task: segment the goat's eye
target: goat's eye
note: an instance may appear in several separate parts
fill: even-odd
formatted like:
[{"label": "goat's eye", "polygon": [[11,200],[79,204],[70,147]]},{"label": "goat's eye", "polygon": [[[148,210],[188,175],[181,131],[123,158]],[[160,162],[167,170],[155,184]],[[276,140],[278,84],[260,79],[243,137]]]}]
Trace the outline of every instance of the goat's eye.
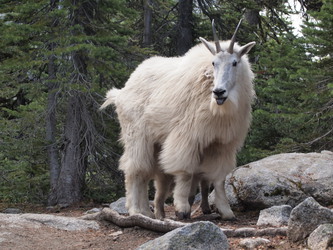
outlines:
[{"label": "goat's eye", "polygon": [[215,66],[215,64],[216,63],[212,62],[212,65]]},{"label": "goat's eye", "polygon": [[232,64],[232,66],[235,66],[233,67],[237,66],[237,61],[234,61]]}]

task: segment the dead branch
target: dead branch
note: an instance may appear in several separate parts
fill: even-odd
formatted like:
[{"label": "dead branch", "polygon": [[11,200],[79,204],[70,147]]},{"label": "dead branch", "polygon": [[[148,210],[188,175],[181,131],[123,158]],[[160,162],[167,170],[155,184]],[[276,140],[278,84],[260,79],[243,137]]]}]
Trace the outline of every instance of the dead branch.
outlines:
[{"label": "dead branch", "polygon": [[247,228],[243,227],[245,228],[231,229],[222,229],[222,230],[227,237],[241,238],[246,237],[250,237],[269,236],[275,236],[279,235],[286,236],[287,234],[287,227],[282,227],[276,228],[272,227],[260,229],[254,228]]}]

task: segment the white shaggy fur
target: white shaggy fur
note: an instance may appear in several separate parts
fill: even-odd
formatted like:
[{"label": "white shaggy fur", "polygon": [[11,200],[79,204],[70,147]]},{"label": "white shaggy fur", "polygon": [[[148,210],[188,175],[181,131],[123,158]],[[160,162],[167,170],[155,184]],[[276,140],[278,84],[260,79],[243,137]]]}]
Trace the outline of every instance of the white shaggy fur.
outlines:
[{"label": "white shaggy fur", "polygon": [[[227,53],[230,41],[220,42],[222,51],[215,55],[214,51],[209,52],[205,47],[214,45],[203,40],[203,44],[195,46],[183,56],[170,58],[154,57],[146,60],[138,66],[122,89],[111,89],[108,93],[103,108],[111,104],[115,105],[121,127],[121,140],[124,146],[124,152],[120,160],[120,168],[125,174],[127,205],[130,215],[140,213],[151,217],[155,216],[150,212],[147,194],[148,182],[154,178],[157,191],[155,199],[156,217],[160,218],[164,217],[163,204],[168,192],[172,189],[172,181],[175,181],[174,196],[174,202],[177,213],[186,218],[190,211],[189,198],[193,193],[202,178],[214,184],[216,192],[216,207],[224,219],[230,219],[234,217],[225,194],[224,185],[226,176],[236,165],[235,154],[241,147],[245,139],[251,120],[251,103],[254,96],[252,81],[254,77],[249,64],[246,54],[252,47],[254,42],[241,47],[235,44],[233,54]],[[212,91],[226,81],[227,99],[222,105],[217,105],[217,100]],[[233,68],[231,63],[237,59],[237,67]],[[215,69],[211,64],[215,59]]]}]

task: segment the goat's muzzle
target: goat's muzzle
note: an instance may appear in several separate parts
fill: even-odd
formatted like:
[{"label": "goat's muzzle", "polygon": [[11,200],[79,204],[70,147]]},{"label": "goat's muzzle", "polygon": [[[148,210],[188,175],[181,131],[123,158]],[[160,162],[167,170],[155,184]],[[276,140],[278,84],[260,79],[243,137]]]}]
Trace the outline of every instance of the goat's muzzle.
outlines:
[{"label": "goat's muzzle", "polygon": [[218,105],[222,105],[227,99],[227,97],[223,97],[225,98],[215,98]]},{"label": "goat's muzzle", "polygon": [[223,95],[226,93],[226,90],[220,89],[214,89],[213,92],[214,95],[213,95],[216,100],[217,104],[220,105],[222,105],[226,100],[227,98],[228,97]]}]

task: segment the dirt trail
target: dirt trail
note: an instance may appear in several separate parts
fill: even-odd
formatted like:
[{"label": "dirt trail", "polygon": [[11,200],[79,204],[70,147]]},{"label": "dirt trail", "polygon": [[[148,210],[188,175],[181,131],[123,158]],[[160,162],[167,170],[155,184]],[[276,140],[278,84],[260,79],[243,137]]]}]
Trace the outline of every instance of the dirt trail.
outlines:
[{"label": "dirt trail", "polygon": [[[46,225],[41,225],[38,227],[19,227],[7,222],[0,221],[0,249],[4,250],[11,249],[19,250],[34,249],[38,250],[51,249],[122,249],[127,250],[134,249],[146,242],[164,234],[136,227],[132,228],[122,228],[106,222],[100,222],[100,229],[96,230],[91,229],[86,231],[68,231],[52,228]],[[228,222],[217,220],[211,221],[223,228],[256,227],[256,224],[258,216],[258,212],[250,212],[246,213],[236,213],[238,220]],[[41,207],[32,211],[23,211],[26,212],[45,213],[78,218],[84,214],[90,208],[84,207],[68,208],[60,211],[48,210]],[[256,249],[299,249],[299,247],[290,245],[285,236],[277,236],[273,237],[263,237],[272,241],[268,245],[260,247]],[[229,238],[230,249],[243,249],[239,244],[240,238]],[[167,217],[173,218],[173,207],[169,206],[167,210]],[[196,221],[203,217],[199,214],[193,216],[192,221]]]}]

